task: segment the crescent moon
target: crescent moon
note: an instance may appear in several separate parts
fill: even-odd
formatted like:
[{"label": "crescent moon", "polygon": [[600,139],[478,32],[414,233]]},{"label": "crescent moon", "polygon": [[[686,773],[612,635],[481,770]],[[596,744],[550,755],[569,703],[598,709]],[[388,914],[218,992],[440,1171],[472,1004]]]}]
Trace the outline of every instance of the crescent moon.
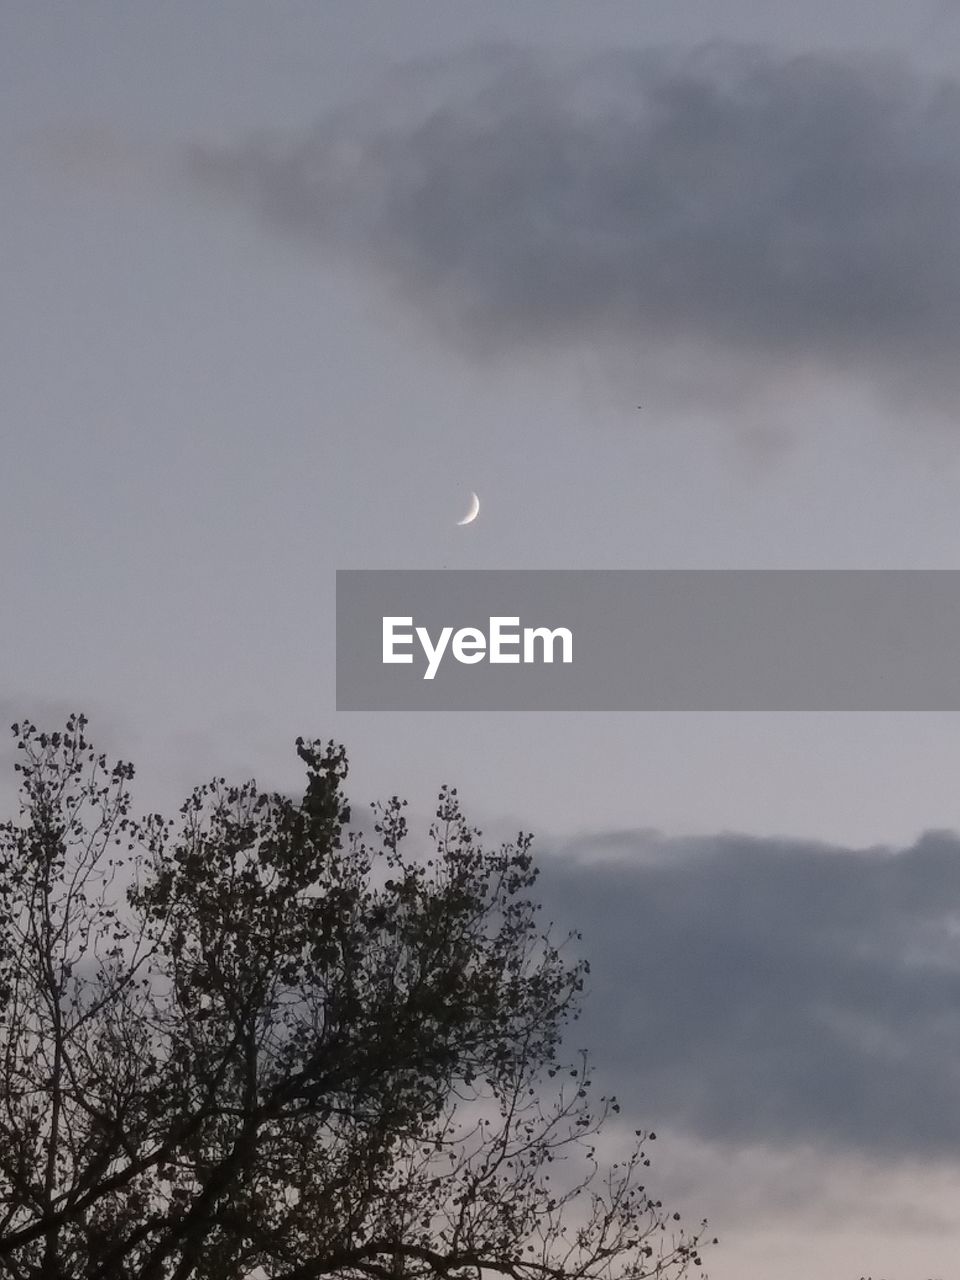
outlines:
[{"label": "crescent moon", "polygon": [[480,503],[477,495],[474,491],[471,495],[471,500],[469,509],[467,513],[462,519],[457,522],[458,526],[463,526],[471,523],[476,519],[480,509]]}]

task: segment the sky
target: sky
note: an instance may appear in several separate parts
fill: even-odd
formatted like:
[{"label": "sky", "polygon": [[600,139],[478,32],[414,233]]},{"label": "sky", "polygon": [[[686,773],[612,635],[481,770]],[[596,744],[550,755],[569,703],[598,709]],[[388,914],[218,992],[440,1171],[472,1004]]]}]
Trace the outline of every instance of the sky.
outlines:
[{"label": "sky", "polygon": [[[626,1106],[661,1134],[655,1173],[693,1219],[706,1212],[724,1243],[709,1261],[717,1280],[875,1275],[902,1280],[945,1274],[960,1242],[960,1082],[954,1013],[960,978],[960,719],[955,715],[347,714],[334,711],[334,571],[348,568],[960,568],[960,365],[960,4],[813,0],[802,6],[729,0],[486,1],[482,4],[169,0],[161,6],[8,0],[0,9],[0,349],[0,593],[0,708],[55,727],[72,708],[86,711],[98,744],[138,763],[142,803],[169,808],[212,772],[295,788],[297,734],[345,741],[357,802],[400,792],[424,815],[443,781],[457,785],[472,816],[494,838],[522,826],[538,835],[545,898],[559,924],[580,927],[594,969],[583,1026]],[[484,504],[476,524],[457,528],[472,490]]]}]

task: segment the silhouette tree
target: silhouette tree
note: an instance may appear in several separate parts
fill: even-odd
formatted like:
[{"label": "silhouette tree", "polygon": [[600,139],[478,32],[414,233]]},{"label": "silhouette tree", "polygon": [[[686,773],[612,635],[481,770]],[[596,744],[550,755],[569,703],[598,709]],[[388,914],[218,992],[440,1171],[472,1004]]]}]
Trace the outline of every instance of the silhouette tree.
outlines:
[{"label": "silhouette tree", "polygon": [[625,1157],[602,1170],[595,1149],[602,1125],[620,1110],[613,1097],[592,1098],[586,1058],[563,1066],[562,1035],[576,1008],[585,973],[538,923],[529,836],[490,852],[463,820],[455,789],[442,791],[426,857],[408,854],[402,801],[378,807],[372,837],[349,834],[343,749],[298,741],[308,780],[302,800],[216,780],[195,790],[176,822],[131,816],[130,764],[109,765],[85,740],[86,719],[76,715],[57,734],[15,724],[21,792],[20,815],[0,828],[0,1268],[14,1280],[156,1280],[342,1277],[346,1280],[478,1280],[484,1271],[520,1280],[602,1280],[678,1276],[699,1261],[703,1225],[688,1235],[642,1185],[648,1135],[639,1132]]}]

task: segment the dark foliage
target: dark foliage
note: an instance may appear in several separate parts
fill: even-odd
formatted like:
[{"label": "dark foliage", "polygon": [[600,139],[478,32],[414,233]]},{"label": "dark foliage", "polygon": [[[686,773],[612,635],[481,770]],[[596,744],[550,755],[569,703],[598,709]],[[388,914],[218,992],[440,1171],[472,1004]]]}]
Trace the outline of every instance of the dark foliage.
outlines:
[{"label": "dark foliage", "polygon": [[372,841],[348,833],[344,752],[336,746],[297,742],[308,780],[302,800],[217,781],[196,790],[175,822],[131,816],[129,764],[108,765],[86,742],[84,717],[72,717],[58,734],[16,725],[22,800],[19,817],[0,827],[0,1269],[15,1280],[156,1280],[343,1277],[352,1280],[478,1279],[485,1268],[519,1280],[600,1280],[679,1275],[698,1261],[699,1234],[687,1235],[643,1186],[646,1133],[613,1166],[601,1169],[596,1153],[599,1130],[620,1109],[613,1098],[592,1099],[587,1064],[562,1065],[562,1039],[583,985],[584,965],[568,961],[540,923],[530,895],[536,876],[528,836],[490,852],[464,821],[455,790],[442,791],[427,855],[408,855],[402,801],[379,807]]}]

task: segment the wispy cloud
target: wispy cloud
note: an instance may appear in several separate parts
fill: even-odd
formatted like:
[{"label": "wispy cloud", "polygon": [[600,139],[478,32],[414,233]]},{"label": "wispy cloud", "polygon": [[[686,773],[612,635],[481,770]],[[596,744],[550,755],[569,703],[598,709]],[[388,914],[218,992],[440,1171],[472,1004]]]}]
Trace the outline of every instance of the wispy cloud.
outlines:
[{"label": "wispy cloud", "polygon": [[194,175],[233,191],[275,228],[357,255],[451,336],[496,352],[583,340],[698,351],[716,364],[718,353],[769,370],[811,367],[893,384],[931,402],[956,391],[960,303],[960,84],[919,78],[894,63],[835,55],[786,56],[761,48],[713,46],[692,52],[618,52],[565,66],[504,47],[420,67],[380,99],[322,122],[303,136],[230,148],[197,146],[189,157]]}]

